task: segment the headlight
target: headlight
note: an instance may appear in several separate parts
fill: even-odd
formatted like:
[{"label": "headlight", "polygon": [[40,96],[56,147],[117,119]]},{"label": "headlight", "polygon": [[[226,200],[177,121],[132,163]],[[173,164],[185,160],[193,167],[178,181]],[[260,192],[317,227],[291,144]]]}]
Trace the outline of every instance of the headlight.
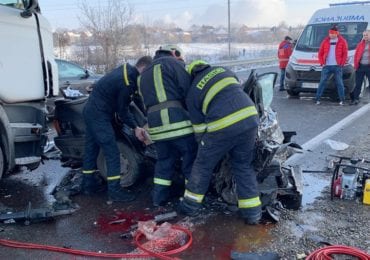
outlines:
[{"label": "headlight", "polygon": [[290,63],[297,64],[298,62],[296,57],[294,56],[290,56],[289,61]]}]

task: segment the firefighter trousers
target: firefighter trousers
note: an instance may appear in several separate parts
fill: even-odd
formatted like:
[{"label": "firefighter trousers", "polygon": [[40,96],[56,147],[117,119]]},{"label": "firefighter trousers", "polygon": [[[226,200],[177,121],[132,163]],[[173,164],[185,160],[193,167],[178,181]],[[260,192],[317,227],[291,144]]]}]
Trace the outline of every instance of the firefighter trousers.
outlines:
[{"label": "firefighter trousers", "polygon": [[169,196],[169,189],[172,183],[172,178],[175,171],[175,166],[176,162],[182,159],[181,164],[181,169],[186,181],[189,177],[191,172],[192,165],[196,156],[197,149],[197,145],[193,135],[188,135],[183,137],[182,137],[171,140],[161,141],[155,142],[155,146],[157,153],[157,161],[155,166],[154,181],[154,187],[152,193],[153,203],[155,206],[162,205],[168,200]]},{"label": "firefighter trousers", "polygon": [[116,141],[114,130],[111,121],[111,116],[105,114],[97,110],[92,106],[87,105],[85,108],[83,113],[86,125],[85,146],[85,150],[83,164],[83,170],[88,172],[97,169],[97,160],[99,153],[100,149],[102,149],[105,158],[107,169],[107,178],[111,177],[119,179],[120,173],[120,153]]},{"label": "firefighter trousers", "polygon": [[[211,133],[207,133],[203,136],[198,148],[198,152],[197,157],[194,163],[190,178],[186,186],[185,198],[195,202],[202,203],[203,198],[208,189],[211,178],[215,167],[220,160],[229,152],[232,173],[235,179],[238,198],[238,204],[241,211],[242,215],[248,215],[253,207],[260,209],[259,191],[255,172],[252,163],[255,151],[255,143],[257,135],[257,128],[253,128],[236,135],[219,132]],[[246,201],[248,205],[243,207]]]}]

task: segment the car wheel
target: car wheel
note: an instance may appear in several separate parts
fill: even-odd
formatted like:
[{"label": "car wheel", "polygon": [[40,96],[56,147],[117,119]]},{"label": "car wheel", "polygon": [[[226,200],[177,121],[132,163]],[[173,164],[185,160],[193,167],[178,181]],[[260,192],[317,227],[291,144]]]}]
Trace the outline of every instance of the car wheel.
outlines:
[{"label": "car wheel", "polygon": [[[140,176],[141,168],[143,159],[140,155],[126,144],[121,142],[117,143],[120,152],[121,180],[121,187],[127,187],[132,186]],[[107,179],[107,169],[105,159],[102,150],[98,156],[97,165],[101,175],[104,179]]]},{"label": "car wheel", "polygon": [[299,92],[295,90],[289,89],[288,88],[287,92],[289,96],[294,97],[298,97],[299,96]]},{"label": "car wheel", "polygon": [[5,160],[4,156],[3,147],[1,144],[0,142],[0,180],[4,172],[5,166]]}]

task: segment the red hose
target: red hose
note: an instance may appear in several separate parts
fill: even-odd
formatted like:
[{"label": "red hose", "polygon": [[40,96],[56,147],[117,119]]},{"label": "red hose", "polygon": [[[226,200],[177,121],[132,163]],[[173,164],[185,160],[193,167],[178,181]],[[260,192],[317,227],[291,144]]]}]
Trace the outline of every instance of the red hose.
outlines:
[{"label": "red hose", "polygon": [[161,252],[159,253],[151,251],[145,248],[139,243],[142,233],[138,232],[135,238],[136,245],[146,253],[129,254],[119,253],[100,253],[82,250],[72,249],[54,246],[44,245],[22,242],[14,241],[12,240],[0,239],[0,245],[15,248],[34,249],[64,253],[83,256],[87,256],[105,258],[145,258],[156,257],[165,260],[170,260],[177,259],[168,256],[182,252],[188,248],[189,248],[193,240],[192,237],[192,233],[188,230],[184,228],[177,226],[172,226],[173,229],[182,231],[186,233],[189,238],[186,244],[176,249],[165,252]]},{"label": "red hose", "polygon": [[346,246],[336,245],[332,245],[334,246],[329,246],[322,248],[319,249],[311,253],[306,259],[307,260],[331,260],[333,259],[330,255],[334,254],[339,255],[346,255],[356,257],[360,260],[370,260],[370,255],[365,252],[360,250],[356,248]]},{"label": "red hose", "polygon": [[193,241],[191,232],[189,230],[179,226],[173,225],[172,228],[176,230],[182,231],[187,234],[189,238],[186,244],[182,246],[179,248],[164,252],[159,253],[151,251],[142,246],[139,241],[141,237],[143,234],[139,232],[136,236],[135,239],[136,244],[140,249],[149,254],[152,256],[154,256],[163,259],[168,260],[177,259],[175,258],[167,257],[170,255],[177,254],[189,248]]}]

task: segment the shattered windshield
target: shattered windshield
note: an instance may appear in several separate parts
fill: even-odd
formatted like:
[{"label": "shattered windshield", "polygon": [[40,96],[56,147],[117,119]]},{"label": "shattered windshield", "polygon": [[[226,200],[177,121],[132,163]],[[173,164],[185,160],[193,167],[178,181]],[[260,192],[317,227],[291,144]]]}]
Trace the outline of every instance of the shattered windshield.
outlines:
[{"label": "shattered windshield", "polygon": [[[334,25],[329,23],[327,24],[320,24],[308,25],[304,30],[296,45],[296,50],[314,52],[318,52],[319,48],[322,41],[328,34],[329,29]],[[341,23],[337,24],[340,33],[347,41],[349,50],[354,50],[359,41],[362,39],[362,34],[364,30],[365,30],[367,26],[367,22],[355,22],[351,23]]]}]

